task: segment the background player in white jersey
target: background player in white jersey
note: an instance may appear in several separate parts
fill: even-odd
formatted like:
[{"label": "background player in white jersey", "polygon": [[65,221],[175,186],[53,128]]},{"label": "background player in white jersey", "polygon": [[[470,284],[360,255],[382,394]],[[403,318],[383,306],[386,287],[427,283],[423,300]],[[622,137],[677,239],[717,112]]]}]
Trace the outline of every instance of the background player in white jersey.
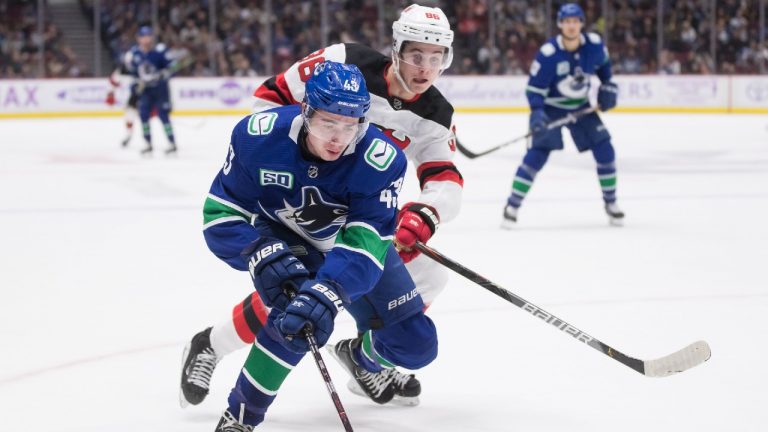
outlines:
[{"label": "background player in white jersey", "polygon": [[122,85],[128,85],[129,94],[124,111],[125,135],[121,143],[121,147],[127,147],[133,135],[133,126],[138,117],[138,95],[136,90],[137,84],[136,80],[131,76],[124,64],[122,64],[113,71],[109,78],[110,88],[107,94],[106,103],[111,106],[115,105],[116,101],[115,91]]},{"label": "background player in white jersey", "polygon": [[[295,104],[304,99],[305,85],[316,65],[328,60],[356,65],[363,74],[372,99],[368,118],[401,148],[416,167],[421,189],[418,200],[401,206],[395,238],[403,261],[426,305],[430,304],[444,287],[448,277],[445,269],[412,249],[416,240],[427,242],[435,232],[439,224],[451,220],[458,214],[464,181],[452,161],[455,150],[452,106],[432,84],[451,63],[453,34],[446,16],[441,9],[411,5],[402,12],[400,17],[393,25],[393,49],[391,58],[363,45],[341,43],[316,51],[293,65],[286,71],[265,81],[255,92],[257,112],[276,106]],[[183,402],[194,404],[200,403],[207,394],[210,378],[217,361],[230,352],[250,345],[266,319],[266,309],[255,292],[235,307],[230,318],[195,335],[188,350],[181,382]],[[400,373],[395,369],[387,369],[382,380],[389,381],[395,388],[396,401],[412,405],[417,404],[421,389],[419,381],[414,376]],[[361,334],[381,324],[374,320],[366,326],[357,325]],[[352,379],[348,385],[353,392],[363,394],[360,387]],[[361,338],[351,341],[356,345],[366,343]],[[378,403],[388,402],[376,397]]]},{"label": "background player in white jersey", "polygon": [[[611,80],[612,76],[610,60],[607,50],[599,35],[592,33],[582,33],[585,17],[583,10],[575,3],[567,3],[560,8],[557,18],[560,35],[552,38],[542,46],[530,68],[530,76],[526,92],[531,110],[530,128],[533,133],[532,143],[516,173],[503,215],[502,228],[511,228],[517,221],[518,211],[533,182],[536,175],[544,166],[551,151],[563,149],[561,128],[547,129],[547,124],[576,111],[588,108],[590,84],[593,73],[601,80],[597,100],[599,109],[605,111],[614,108],[617,102],[617,86]],[[612,224],[618,225],[622,223],[624,215],[616,203],[616,177],[615,154],[610,135],[597,113],[592,111],[567,127],[579,152],[590,150],[597,164],[597,172],[602,192],[605,210]]]}]

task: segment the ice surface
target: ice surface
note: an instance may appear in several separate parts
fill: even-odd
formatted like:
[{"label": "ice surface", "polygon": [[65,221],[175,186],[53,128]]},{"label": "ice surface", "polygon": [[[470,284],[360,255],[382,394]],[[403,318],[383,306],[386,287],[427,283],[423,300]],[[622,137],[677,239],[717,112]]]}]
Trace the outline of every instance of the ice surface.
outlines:
[{"label": "ice surface", "polygon": [[[552,155],[521,210],[517,229],[503,232],[498,227],[511,180],[525,148],[515,146],[472,161],[455,157],[466,182],[463,209],[458,219],[444,225],[430,244],[441,252],[627,354],[644,359],[659,358],[702,338],[712,346],[712,360],[694,369],[668,378],[647,379],[456,275],[429,311],[440,333],[440,358],[417,374],[423,383],[422,405],[415,408],[377,406],[346,391],[344,372],[326,355],[331,372],[356,431],[764,431],[768,426],[766,318],[768,314],[768,136],[766,116],[605,114],[617,150],[619,173],[619,203],[627,214],[625,228],[608,227],[590,154],[579,154],[571,147]],[[201,208],[211,180],[224,161],[234,117],[180,118],[174,120],[181,154],[175,160],[162,157],[162,130],[155,124],[156,156],[148,161],[138,157],[139,136],[129,149],[118,148],[123,132],[120,119],[0,120],[0,342],[0,431],[39,430],[83,432],[212,431],[247,352],[226,357],[216,372],[210,397],[200,406],[181,410],[176,399],[182,346],[197,330],[228,317],[232,306],[251,290],[248,276],[228,268],[207,250],[201,234]],[[289,377],[260,431],[336,431],[343,430],[312,360],[308,356]],[[525,133],[524,115],[465,115],[457,115],[458,133],[465,145],[478,151]],[[336,339],[353,334],[352,320],[345,314],[338,319]],[[414,198],[418,185],[411,173],[404,194]]]}]

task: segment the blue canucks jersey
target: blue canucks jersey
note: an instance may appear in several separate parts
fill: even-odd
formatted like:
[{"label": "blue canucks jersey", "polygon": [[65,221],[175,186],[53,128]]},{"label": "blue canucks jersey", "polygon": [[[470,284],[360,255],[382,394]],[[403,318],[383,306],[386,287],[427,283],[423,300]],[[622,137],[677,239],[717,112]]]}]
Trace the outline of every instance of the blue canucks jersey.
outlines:
[{"label": "blue canucks jersey", "polygon": [[249,244],[259,238],[260,234],[251,224],[252,218],[267,220],[287,227],[327,256],[315,277],[337,282],[349,300],[353,301],[372,289],[381,276],[384,266],[384,259],[391,244],[396,221],[397,201],[407,164],[404,153],[376,128],[370,127],[362,140],[355,145],[350,145],[336,161],[322,161],[306,156],[300,145],[303,122],[300,105],[290,105],[253,114],[241,120],[234,128],[225,164],[214,180],[204,206],[204,236],[211,251],[234,268],[246,271],[248,267],[247,258],[239,255]]},{"label": "blue canucks jersey", "polygon": [[550,39],[542,46],[530,68],[530,76],[526,90],[531,110],[540,109],[548,106],[568,110],[577,110],[588,104],[591,76],[596,74],[602,83],[610,80],[612,75],[608,52],[600,36],[594,33],[582,33],[580,47],[575,52],[565,51],[561,36],[557,36]]},{"label": "blue canucks jersey", "polygon": [[167,82],[167,77],[170,77],[170,73],[164,77],[159,73],[166,69],[172,70],[176,61],[163,44],[157,44],[154,48],[147,52],[141,50],[138,45],[134,45],[124,56],[124,65],[129,74],[145,82],[146,85],[155,86],[162,82]]}]

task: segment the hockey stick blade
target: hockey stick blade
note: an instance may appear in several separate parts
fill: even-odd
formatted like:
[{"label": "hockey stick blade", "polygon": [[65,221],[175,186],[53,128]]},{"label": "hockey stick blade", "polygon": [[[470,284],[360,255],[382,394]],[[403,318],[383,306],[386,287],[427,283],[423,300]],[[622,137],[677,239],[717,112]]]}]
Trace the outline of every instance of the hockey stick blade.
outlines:
[{"label": "hockey stick blade", "polygon": [[687,370],[705,362],[711,357],[711,350],[708,344],[704,341],[698,341],[676,352],[660,358],[644,362],[644,375],[651,377],[666,377]]},{"label": "hockey stick blade", "polygon": [[711,357],[711,351],[709,345],[703,341],[696,342],[676,352],[657,359],[644,361],[627,355],[586,333],[556,316],[505,289],[482,276],[445,256],[421,242],[416,241],[415,248],[431,259],[457,273],[516,306],[567,334],[576,340],[585,344],[632,369],[646,376],[653,377],[666,377],[687,370],[705,362]]},{"label": "hockey stick blade", "polygon": [[[496,151],[500,149],[531,137],[534,132],[529,132],[524,135],[503,143],[480,152],[474,152],[462,144],[456,136],[455,142],[457,149],[466,157],[470,159],[474,159],[478,157],[483,156]],[[597,107],[589,107],[582,110],[570,113],[563,117],[547,124],[547,130],[549,130],[564,126],[571,123],[574,123],[582,117],[596,111]]]}]

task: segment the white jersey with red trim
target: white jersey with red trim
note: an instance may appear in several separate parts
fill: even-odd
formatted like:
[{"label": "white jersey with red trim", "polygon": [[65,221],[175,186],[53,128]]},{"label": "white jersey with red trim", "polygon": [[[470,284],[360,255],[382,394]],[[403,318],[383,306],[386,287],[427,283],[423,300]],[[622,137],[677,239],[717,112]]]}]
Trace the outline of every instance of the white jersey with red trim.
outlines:
[{"label": "white jersey with red trim", "polygon": [[418,201],[434,208],[442,223],[451,220],[458,214],[462,198],[463,178],[452,162],[455,151],[455,128],[453,124],[453,107],[434,86],[412,100],[405,100],[389,95],[386,73],[392,63],[390,58],[367,46],[349,43],[339,43],[317,51],[293,64],[288,70],[265,81],[254,93],[256,100],[254,110],[259,111],[281,105],[296,104],[303,100],[305,92],[305,82],[311,75],[316,65],[326,60],[347,63],[356,65],[364,75],[367,87],[371,95],[371,107],[367,115],[371,123],[379,128],[399,146],[416,166],[421,188],[421,193]]}]

